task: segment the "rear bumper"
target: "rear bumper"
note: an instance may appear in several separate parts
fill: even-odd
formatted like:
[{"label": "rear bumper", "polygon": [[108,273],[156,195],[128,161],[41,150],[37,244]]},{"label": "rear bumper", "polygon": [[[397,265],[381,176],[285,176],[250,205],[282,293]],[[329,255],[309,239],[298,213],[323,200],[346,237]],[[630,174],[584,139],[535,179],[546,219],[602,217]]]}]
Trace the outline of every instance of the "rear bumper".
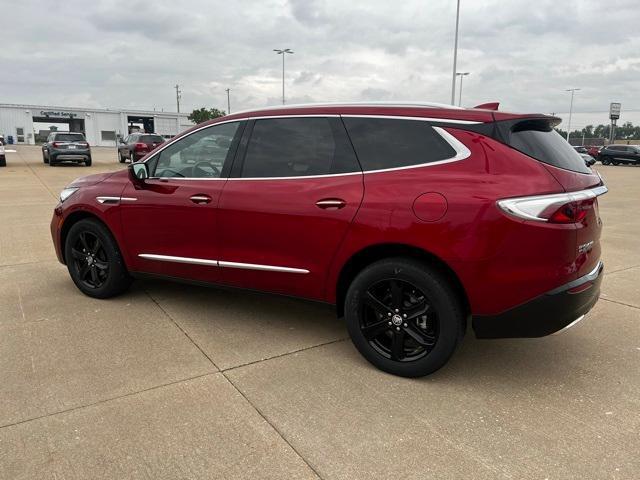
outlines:
[{"label": "rear bumper", "polygon": [[600,286],[602,279],[603,263],[599,262],[593,271],[569,283],[548,292],[526,303],[495,316],[473,316],[473,328],[477,338],[503,338],[542,337],[559,331],[573,324],[588,312],[597,302],[600,292]]}]

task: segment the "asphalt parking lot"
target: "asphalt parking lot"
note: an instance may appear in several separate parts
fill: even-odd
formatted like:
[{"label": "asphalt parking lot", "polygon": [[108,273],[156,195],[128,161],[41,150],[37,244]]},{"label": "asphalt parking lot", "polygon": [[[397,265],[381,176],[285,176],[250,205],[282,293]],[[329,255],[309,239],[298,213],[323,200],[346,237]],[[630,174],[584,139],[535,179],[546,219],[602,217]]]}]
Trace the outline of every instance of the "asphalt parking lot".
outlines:
[{"label": "asphalt parking lot", "polygon": [[285,298],[151,281],[137,282],[127,294],[112,300],[95,300],[80,294],[56,259],[49,234],[51,213],[61,189],[78,176],[122,168],[113,149],[93,148],[93,167],[63,166],[52,168],[42,162],[39,147],[20,146],[7,154],[7,167],[0,170],[0,479],[228,478],[318,478],[631,479],[640,477],[640,218],[635,209],[640,198],[640,168],[596,165],[611,189],[599,202],[604,225],[603,245],[606,274],[600,301],[584,321],[565,333],[541,339],[478,341],[469,334],[451,362],[436,374],[418,381],[394,377],[374,369],[357,353],[331,307]]}]

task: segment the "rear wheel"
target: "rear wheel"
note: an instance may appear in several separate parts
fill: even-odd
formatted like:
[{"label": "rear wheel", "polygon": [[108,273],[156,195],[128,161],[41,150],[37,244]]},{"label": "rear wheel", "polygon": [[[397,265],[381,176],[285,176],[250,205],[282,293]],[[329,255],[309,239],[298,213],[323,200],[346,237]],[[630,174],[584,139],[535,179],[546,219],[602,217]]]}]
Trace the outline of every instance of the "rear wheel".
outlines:
[{"label": "rear wheel", "polygon": [[55,166],[56,162],[55,156],[49,155],[48,158],[48,163],[51,167]]},{"label": "rear wheel", "polygon": [[439,369],[448,361],[464,334],[464,315],[461,303],[444,277],[426,264],[415,260],[403,258],[391,258],[374,263],[360,272],[349,287],[345,302],[345,317],[351,338],[355,346],[366,359],[381,370],[404,377],[417,377],[427,375]]},{"label": "rear wheel", "polygon": [[46,154],[44,150],[42,152],[43,161],[45,164],[49,163],[49,161]]},{"label": "rear wheel", "polygon": [[118,159],[120,163],[125,163],[125,159],[120,151],[118,151]]},{"label": "rear wheel", "polygon": [[610,163],[610,162],[609,158],[605,156],[601,156],[600,159],[602,164],[605,165],[609,165]]},{"label": "rear wheel", "polygon": [[128,273],[120,252],[115,240],[107,228],[98,221],[90,219],[83,219],[73,225],[68,233],[65,245],[65,258],[70,275],[75,284],[84,294],[96,298],[108,298],[120,294],[128,289],[132,281]]},{"label": "rear wheel", "polygon": [[612,163],[612,165],[616,166],[620,163],[618,161],[614,160],[610,163]]},{"label": "rear wheel", "polygon": [[87,167],[92,165],[92,160],[91,156],[90,156],[86,158],[85,162],[84,162]]}]

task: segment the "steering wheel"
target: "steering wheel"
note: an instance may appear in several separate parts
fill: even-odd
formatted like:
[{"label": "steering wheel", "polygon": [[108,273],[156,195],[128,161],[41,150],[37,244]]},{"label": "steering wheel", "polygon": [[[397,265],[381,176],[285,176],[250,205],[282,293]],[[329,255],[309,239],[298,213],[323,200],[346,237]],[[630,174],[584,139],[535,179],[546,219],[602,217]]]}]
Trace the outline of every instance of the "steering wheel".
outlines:
[{"label": "steering wheel", "polygon": [[[175,170],[169,168],[165,168],[161,170],[161,174],[162,174],[160,178],[183,177],[185,176],[181,173]],[[169,171],[172,175],[166,175]]]},{"label": "steering wheel", "polygon": [[[211,177],[213,176],[210,171],[208,171],[201,167],[201,165],[210,167],[213,171],[216,176],[220,177],[221,173],[220,169],[210,162],[206,161],[200,161],[193,165],[193,176],[198,178],[201,177]],[[196,172],[197,171],[201,172],[201,175],[197,175]]]}]

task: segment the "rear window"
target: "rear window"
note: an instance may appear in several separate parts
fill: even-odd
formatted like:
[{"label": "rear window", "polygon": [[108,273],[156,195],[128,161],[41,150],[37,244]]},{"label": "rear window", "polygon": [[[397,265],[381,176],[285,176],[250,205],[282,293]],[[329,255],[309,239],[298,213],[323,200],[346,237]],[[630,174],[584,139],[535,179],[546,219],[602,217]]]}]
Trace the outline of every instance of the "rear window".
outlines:
[{"label": "rear window", "polygon": [[164,141],[163,137],[159,135],[142,135],[140,138],[140,142],[145,143],[151,144],[152,143],[160,143]]},{"label": "rear window", "polygon": [[548,121],[532,120],[518,123],[512,129],[509,142],[510,146],[541,162],[563,169],[581,173],[592,173],[578,152],[561,136],[554,130]]},{"label": "rear window", "polygon": [[457,151],[426,122],[417,120],[408,120],[354,117],[343,117],[347,130],[364,171],[378,170],[423,164],[451,158],[455,156]]},{"label": "rear window", "polygon": [[71,134],[56,134],[55,139],[56,141],[65,142],[78,142],[83,141],[85,140],[83,135],[81,134],[73,134],[69,133]]}]

